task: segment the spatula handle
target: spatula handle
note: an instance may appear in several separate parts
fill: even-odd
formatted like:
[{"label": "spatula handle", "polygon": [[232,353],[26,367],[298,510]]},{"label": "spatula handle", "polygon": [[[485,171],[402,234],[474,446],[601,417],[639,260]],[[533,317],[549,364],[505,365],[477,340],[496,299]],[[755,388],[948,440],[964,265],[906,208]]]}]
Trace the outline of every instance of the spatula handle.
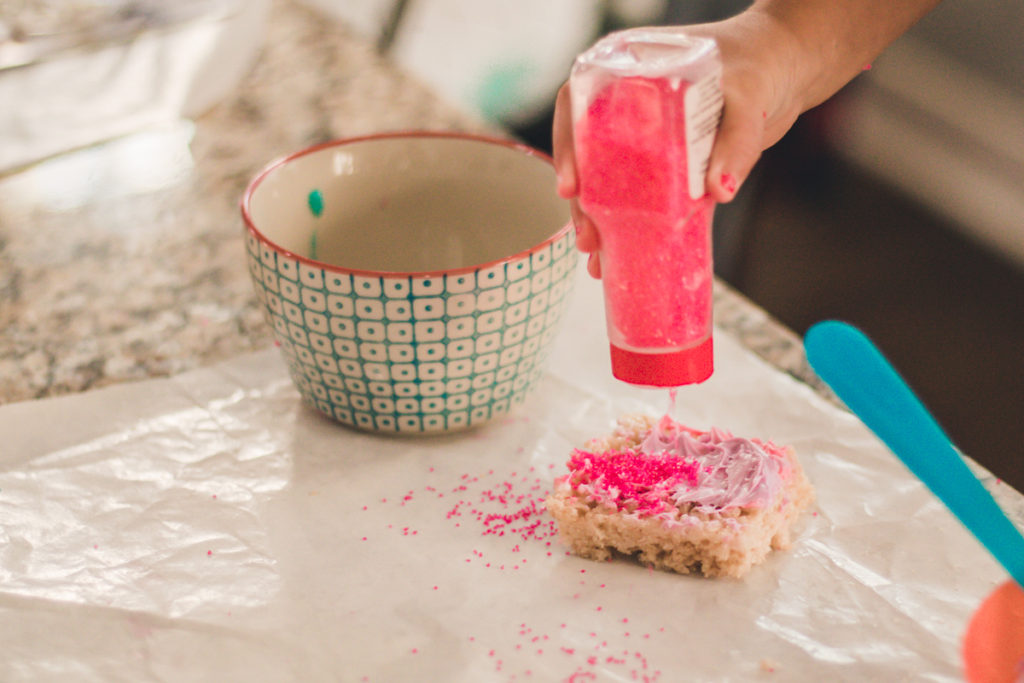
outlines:
[{"label": "spatula handle", "polygon": [[965,525],[1005,568],[1018,584],[1024,587],[1024,538],[970,469],[933,417],[873,343],[859,330],[845,323],[826,321],[813,326],[805,335],[805,348],[808,360],[812,367],[843,401]]}]

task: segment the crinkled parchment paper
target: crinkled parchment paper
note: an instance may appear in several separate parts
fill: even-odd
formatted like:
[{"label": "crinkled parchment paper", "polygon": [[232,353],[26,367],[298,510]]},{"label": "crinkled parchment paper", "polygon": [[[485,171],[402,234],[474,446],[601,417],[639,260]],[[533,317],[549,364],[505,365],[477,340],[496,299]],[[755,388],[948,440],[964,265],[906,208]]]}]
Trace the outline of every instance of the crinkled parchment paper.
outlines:
[{"label": "crinkled parchment paper", "polygon": [[581,275],[569,316],[540,386],[523,407],[505,419],[457,436],[389,439],[348,430],[302,407],[275,348],[176,377],[0,407],[0,680],[489,681],[493,680],[836,681],[959,680],[959,641],[971,612],[1005,574],[941,504],[856,420],[750,354],[720,330],[716,335],[716,374],[704,385],[680,389],[674,416],[698,428],[717,426],[795,446],[819,498],[801,523],[792,550],[775,553],[742,580],[714,580],[656,572],[625,560],[597,564],[565,554],[540,503],[574,446],[606,430],[625,411],[665,412],[668,392],[628,387],[609,376],[599,285]]}]

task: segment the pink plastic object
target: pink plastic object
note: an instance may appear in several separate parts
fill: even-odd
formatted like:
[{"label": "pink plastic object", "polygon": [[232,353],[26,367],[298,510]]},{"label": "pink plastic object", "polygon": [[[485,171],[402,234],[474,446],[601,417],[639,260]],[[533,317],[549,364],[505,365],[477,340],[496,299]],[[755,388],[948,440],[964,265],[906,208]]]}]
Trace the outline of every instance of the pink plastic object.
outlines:
[{"label": "pink plastic object", "polygon": [[714,40],[661,31],[633,30],[611,34],[577,58],[570,78],[580,205],[597,226],[600,237],[600,257],[613,375],[629,383],[650,386],[677,386],[705,381],[713,372],[711,224],[714,204],[703,187],[707,164],[721,112],[721,61]]},{"label": "pink plastic object", "polygon": [[987,597],[970,619],[962,644],[965,677],[968,683],[999,683],[1019,681],[1024,677],[1024,591],[1013,579],[1003,583]]}]

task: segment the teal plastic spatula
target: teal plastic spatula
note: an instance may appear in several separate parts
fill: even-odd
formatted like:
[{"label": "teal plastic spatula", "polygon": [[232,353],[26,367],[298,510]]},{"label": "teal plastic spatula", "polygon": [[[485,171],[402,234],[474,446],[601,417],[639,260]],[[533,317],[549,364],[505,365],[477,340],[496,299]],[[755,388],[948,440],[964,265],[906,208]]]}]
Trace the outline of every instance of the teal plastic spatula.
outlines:
[{"label": "teal plastic spatula", "polygon": [[932,416],[878,349],[861,331],[848,324],[836,321],[825,321],[812,326],[806,334],[804,342],[808,361],[815,371],[849,407],[963,523],[1003,566],[1020,586],[1024,589],[1024,538],[977,478]]}]

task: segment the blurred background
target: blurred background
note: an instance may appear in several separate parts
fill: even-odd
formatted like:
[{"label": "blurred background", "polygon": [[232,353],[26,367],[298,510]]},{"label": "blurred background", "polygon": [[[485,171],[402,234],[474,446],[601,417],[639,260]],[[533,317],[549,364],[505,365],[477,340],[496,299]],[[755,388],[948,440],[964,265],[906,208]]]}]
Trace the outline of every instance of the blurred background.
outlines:
[{"label": "blurred background", "polygon": [[[1024,3],[999,0],[947,0],[832,100],[803,116],[787,137],[766,153],[735,201],[716,213],[715,254],[717,274],[800,335],[815,321],[838,317],[860,326],[883,348],[963,450],[1021,491],[1024,486],[1024,187]],[[200,114],[236,85],[257,57],[269,0],[0,0],[0,174],[67,149]],[[606,32],[631,26],[712,21],[741,11],[749,2],[726,0],[303,0],[361,34],[385,55],[450,101],[539,148],[549,150],[553,98],[576,54]],[[62,59],[60,50],[98,44],[89,61]],[[137,88],[139,69],[150,75],[148,91]]]},{"label": "blurred background", "polygon": [[[717,274],[801,335],[812,323],[829,317],[860,325],[882,347],[962,449],[1016,487],[1024,488],[1024,229],[1024,3],[999,0],[944,0],[940,7],[898,41],[863,74],[826,104],[804,115],[787,137],[768,152],[733,204],[720,207],[715,218]],[[745,0],[522,0],[512,3],[449,0],[309,0],[341,16],[378,42],[381,50],[450,99],[507,128],[529,144],[550,150],[551,104],[575,54],[609,30],[639,25],[689,23],[722,19],[747,7]]]}]

